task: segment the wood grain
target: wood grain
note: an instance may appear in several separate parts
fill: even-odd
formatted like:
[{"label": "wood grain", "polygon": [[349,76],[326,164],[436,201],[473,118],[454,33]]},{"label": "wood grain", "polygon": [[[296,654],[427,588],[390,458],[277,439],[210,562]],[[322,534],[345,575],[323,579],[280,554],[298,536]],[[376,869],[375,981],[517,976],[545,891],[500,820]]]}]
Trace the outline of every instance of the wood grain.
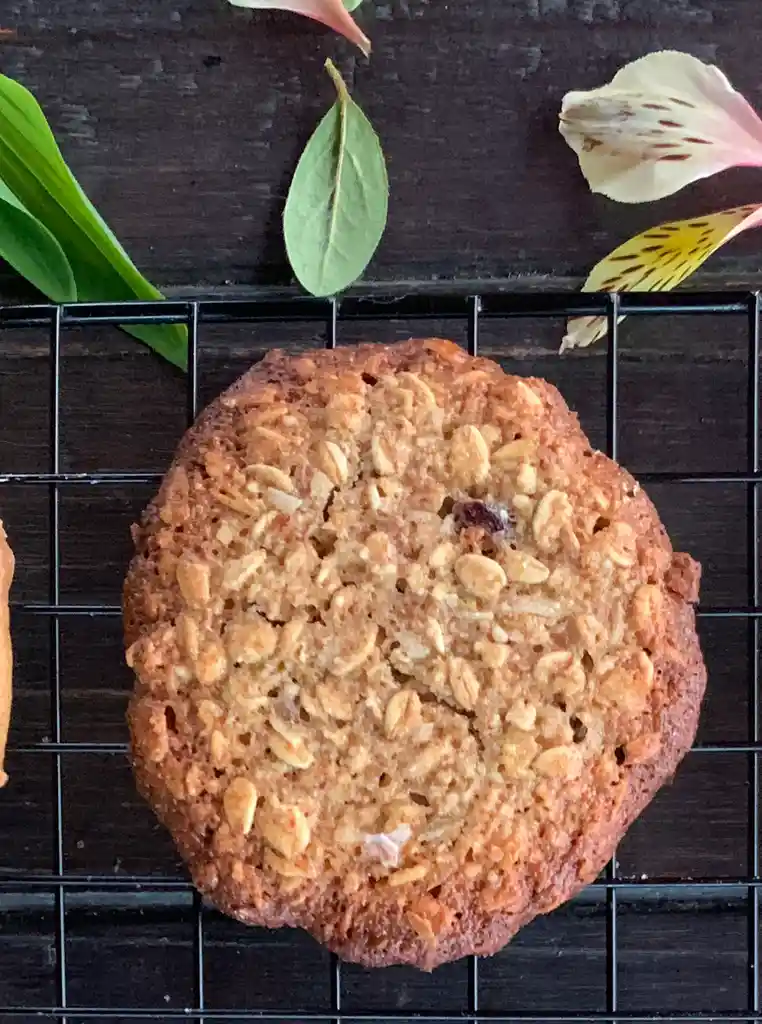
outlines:
[{"label": "wood grain", "polygon": [[[393,185],[389,229],[369,272],[369,282],[416,289],[481,278],[509,287],[572,287],[614,244],[654,222],[762,198],[762,180],[754,171],[729,173],[646,209],[616,206],[589,194],[554,125],[563,92],[601,83],[624,62],[655,48],[676,46],[718,63],[759,108],[762,104],[757,55],[762,9],[750,0],[465,0],[458,4],[396,0],[364,6],[359,16],[374,39],[374,56],[369,65],[328,33],[293,17],[234,11],[222,0],[98,0],[74,6],[67,0],[33,0],[2,12],[0,26],[18,33],[2,43],[3,70],[34,89],[83,185],[149,277],[176,293],[212,294],[289,283],[279,228],[280,212],[296,157],[332,95],[321,62],[332,54],[383,138]],[[622,460],[636,472],[742,470],[746,465],[748,347],[743,318],[628,320],[621,328],[619,449]],[[619,1006],[624,1011],[730,1012],[747,1007],[747,894],[706,888],[682,898],[653,889],[619,895]],[[61,386],[61,469],[163,471],[185,424],[184,381],[114,329],[65,334]],[[94,1006],[179,1007],[193,1004],[193,922],[188,893],[108,893],[86,890],[66,896],[69,999]],[[749,764],[746,755],[695,753],[633,829],[620,849],[620,871],[631,878],[741,876],[748,871]],[[481,964],[481,1004],[487,1012],[594,1012],[606,1009],[606,908],[603,890],[595,889],[524,931],[502,954]],[[183,875],[168,839],[136,795],[124,756],[83,754],[63,758],[64,863],[70,873]],[[205,915],[207,1006],[296,1011],[330,1008],[328,957],[305,936],[247,930],[210,912]],[[149,485],[61,488],[61,591],[64,601],[117,603],[129,547],[128,526],[152,491]],[[741,605],[748,599],[748,506],[743,485],[648,485],[676,541],[704,560],[704,604]],[[70,619],[61,621],[60,674],[65,741],[124,743],[124,713],[131,680],[122,662],[118,618]],[[50,381],[45,334],[34,330],[0,332],[0,472],[40,472],[49,469]],[[605,359],[600,349],[559,360],[560,321],[484,321],[480,348],[513,371],[543,375],[561,387],[597,446],[605,445]],[[0,1005],[52,1006],[57,1002],[54,906],[49,894],[5,892],[0,884]],[[6,877],[54,866],[54,789],[50,754],[10,754],[11,783],[0,800],[0,873]],[[699,737],[706,744],[749,739],[749,631],[744,621],[705,619],[699,624],[711,680]],[[467,1008],[466,966],[456,963],[430,978],[400,969],[371,975],[351,967],[342,972],[345,1012],[372,1009],[378,1016],[437,1009],[452,1014]],[[206,402],[273,344],[302,349],[324,343],[323,324],[213,327],[202,331],[200,396]],[[51,739],[51,636],[47,620],[16,611],[17,699],[11,742],[17,746]],[[0,483],[0,505],[18,555],[16,602],[49,599],[49,503],[45,488]],[[762,268],[757,241],[751,234],[714,259],[703,281],[719,288],[755,284]],[[463,322],[340,324],[341,343],[435,333],[465,340]],[[11,275],[0,273],[0,296],[30,295]]]},{"label": "wood grain", "polygon": [[[644,907],[624,901],[618,915],[620,941],[618,952],[619,1007],[622,1012],[731,1012],[744,1010],[747,1000],[745,907],[738,901],[711,908],[688,900]],[[70,1003],[108,1008],[181,1007],[193,1004],[192,919],[187,900],[141,907],[137,900],[112,901],[112,906],[96,908],[79,897],[67,898],[67,968]],[[606,1004],[606,912],[602,902],[590,907],[576,902],[549,917],[535,921],[501,953],[480,963],[481,1008],[492,1013],[537,1013],[604,1012]],[[329,957],[309,937],[243,928],[210,913],[205,916],[205,991],[208,1010],[245,1009],[266,1011],[277,1021],[278,1011],[327,1012],[330,1008]],[[372,1011],[380,1022],[394,1015],[397,1022],[422,1011],[456,1015],[467,1008],[466,963],[447,965],[432,976],[397,967],[372,974],[350,965],[341,969],[344,1012]],[[56,952],[52,898],[35,910],[5,912],[0,937],[0,1001],[6,1005],[55,1004]],[[285,964],[299,979],[299,985],[283,985]]]},{"label": "wood grain", "polygon": [[[756,41],[762,31],[762,8],[753,0],[518,0],[468,0],[452,5],[426,0],[394,0],[364,5],[357,15],[374,40],[373,60],[367,62],[341,40],[297,17],[234,10],[223,0],[99,0],[74,6],[67,0],[35,0],[3,11],[2,26],[18,34],[3,41],[3,71],[31,87],[45,108],[71,167],[144,271],[161,285],[192,286],[288,282],[280,231],[281,208],[298,153],[333,96],[321,63],[328,54],[336,58],[382,138],[389,163],[392,194],[388,231],[368,276],[375,281],[407,281],[477,277],[577,278],[618,242],[661,219],[723,208],[762,197],[759,172],[731,172],[648,208],[620,206],[590,195],[554,124],[563,92],[604,83],[620,65],[655,48],[679,48],[718,63],[753,103],[762,108]],[[749,236],[712,261],[716,272],[753,280],[760,270],[759,243]]]}]

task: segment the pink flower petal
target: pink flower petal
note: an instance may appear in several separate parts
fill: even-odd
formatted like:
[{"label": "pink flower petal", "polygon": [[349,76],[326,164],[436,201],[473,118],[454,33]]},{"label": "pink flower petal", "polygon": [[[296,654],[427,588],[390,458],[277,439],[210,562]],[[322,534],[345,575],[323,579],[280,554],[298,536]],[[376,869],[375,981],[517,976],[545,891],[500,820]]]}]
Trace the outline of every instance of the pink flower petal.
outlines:
[{"label": "pink flower petal", "polygon": [[671,194],[688,184],[733,166],[762,166],[762,122],[744,97],[734,90],[721,70],[684,53],[665,51],[647,55],[620,70],[609,85],[586,92],[569,92],[563,99],[558,130],[578,156],[581,168],[592,189],[620,202],[634,203],[655,200]]},{"label": "pink flower petal", "polygon": [[322,23],[353,42],[367,57],[371,49],[370,40],[361,30],[340,0],[228,0],[235,6],[253,9],[279,9],[305,16]]}]

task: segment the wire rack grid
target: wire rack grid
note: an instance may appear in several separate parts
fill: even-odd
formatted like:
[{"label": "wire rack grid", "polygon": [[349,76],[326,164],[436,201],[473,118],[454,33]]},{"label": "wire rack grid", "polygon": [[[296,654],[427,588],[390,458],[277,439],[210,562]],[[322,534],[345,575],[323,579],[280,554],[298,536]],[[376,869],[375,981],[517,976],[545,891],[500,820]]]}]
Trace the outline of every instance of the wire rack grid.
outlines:
[{"label": "wire rack grid", "polygon": [[[678,295],[576,296],[549,294],[489,294],[409,295],[398,297],[349,297],[340,301],[287,298],[50,306],[0,307],[0,329],[36,327],[49,331],[50,391],[49,464],[48,472],[0,473],[1,484],[47,488],[50,521],[48,602],[18,603],[12,607],[19,622],[30,616],[47,620],[50,638],[50,740],[12,747],[14,755],[43,754],[50,758],[53,795],[53,861],[50,872],[26,871],[0,861],[0,912],[5,894],[44,892],[54,894],[56,1004],[0,1005],[0,1021],[43,1019],[74,1022],[92,1020],[297,1021],[404,1020],[587,1021],[705,1020],[760,1021],[760,865],[759,774],[760,760],[759,625],[761,614],[758,486],[762,481],[759,444],[760,302],[759,293],[686,293]],[[478,354],[480,326],[487,319],[604,315],[609,323],[606,363],[606,449],[611,458],[617,458],[619,433],[619,320],[624,316],[713,315],[745,318],[748,332],[747,453],[745,470],[724,472],[659,472],[640,475],[645,482],[737,484],[747,492],[747,602],[734,607],[701,607],[701,618],[738,619],[746,624],[749,664],[747,741],[698,745],[703,754],[737,754],[749,760],[747,873],[736,877],[639,880],[620,876],[616,857],[591,889],[604,890],[606,913],[606,1007],[600,1011],[539,1012],[530,1007],[508,1013],[481,1005],[479,960],[468,959],[466,1008],[457,1015],[438,1011],[344,1009],[342,964],[331,956],[329,985],[331,1006],[318,1012],[291,1008],[288,991],[280,1008],[208,1009],[205,996],[205,921],[209,912],[198,895],[193,893],[193,1004],[183,1008],[73,1005],[68,996],[67,945],[67,898],[76,891],[192,892],[187,878],[149,875],[85,875],[66,873],[63,760],[83,753],[124,755],[124,744],[65,741],[61,678],[61,623],[70,617],[119,617],[120,609],[115,605],[66,603],[61,596],[60,488],[64,485],[154,484],[162,478],[160,472],[124,471],[65,472],[61,467],[61,357],[66,328],[109,324],[184,323],[188,326],[187,422],[195,420],[199,402],[199,355],[204,327],[209,324],[304,323],[323,324],[327,348],[339,345],[341,324],[354,321],[446,319],[465,324],[468,352]],[[619,989],[618,899],[624,893],[646,887],[656,893],[662,885],[666,894],[703,887],[710,890],[744,891],[747,911],[747,954],[748,1005],[742,1010],[724,1013],[690,1012],[634,1013],[620,1008]]]}]

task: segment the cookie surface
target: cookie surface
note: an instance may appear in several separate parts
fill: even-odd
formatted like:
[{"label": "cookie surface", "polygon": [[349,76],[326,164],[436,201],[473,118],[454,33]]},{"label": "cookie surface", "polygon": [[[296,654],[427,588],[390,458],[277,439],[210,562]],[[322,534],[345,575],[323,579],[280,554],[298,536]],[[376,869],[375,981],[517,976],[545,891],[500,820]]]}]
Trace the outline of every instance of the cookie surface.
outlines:
[{"label": "cookie surface", "polygon": [[222,910],[250,924],[304,927],[344,958],[375,966],[404,962],[428,969],[469,953],[495,953],[526,921],[557,906],[597,876],[630,823],[674,770],[694,737],[706,677],[693,623],[700,568],[687,555],[674,555],[654,508],[631,476],[592,448],[557,391],[543,380],[509,377],[490,360],[471,358],[451,342],[432,340],[316,352],[295,358],[274,351],[204,412],[182,443],[163,485],[134,533],[137,552],[124,585],[125,637],[137,682],[129,713],[137,783],[173,836],[200,890]]}]

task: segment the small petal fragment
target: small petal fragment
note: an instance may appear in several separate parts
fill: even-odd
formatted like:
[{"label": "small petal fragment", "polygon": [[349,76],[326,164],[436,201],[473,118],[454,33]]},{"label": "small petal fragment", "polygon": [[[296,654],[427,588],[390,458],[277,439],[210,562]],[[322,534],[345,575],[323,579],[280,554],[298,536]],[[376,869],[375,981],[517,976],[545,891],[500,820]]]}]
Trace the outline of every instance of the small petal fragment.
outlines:
[{"label": "small petal fragment", "polygon": [[[322,23],[353,42],[367,57],[371,49],[371,42],[355,22],[342,0],[228,0],[232,5],[250,9],[279,9],[302,15]],[[359,3],[349,8],[354,9]]]},{"label": "small petal fragment", "polygon": [[[695,219],[665,223],[641,233],[621,245],[594,267],[583,287],[583,292],[607,292],[672,290],[692,274],[718,249],[742,232],[762,225],[762,204],[733,208]],[[606,335],[608,321],[602,315],[571,319],[560,351],[589,346]]]},{"label": "small petal fragment", "polygon": [[637,203],[655,200],[673,194],[688,184],[734,166],[762,166],[762,121],[719,69],[685,53],[664,50],[638,59],[620,70],[609,85],[594,90],[570,92],[563,99],[558,130],[578,156],[581,170],[592,190],[623,203]]},{"label": "small petal fragment", "polygon": [[379,861],[383,866],[395,868],[399,866],[402,848],[412,835],[410,825],[402,824],[389,833],[369,834],[364,837],[363,845],[365,854],[371,859]]}]

